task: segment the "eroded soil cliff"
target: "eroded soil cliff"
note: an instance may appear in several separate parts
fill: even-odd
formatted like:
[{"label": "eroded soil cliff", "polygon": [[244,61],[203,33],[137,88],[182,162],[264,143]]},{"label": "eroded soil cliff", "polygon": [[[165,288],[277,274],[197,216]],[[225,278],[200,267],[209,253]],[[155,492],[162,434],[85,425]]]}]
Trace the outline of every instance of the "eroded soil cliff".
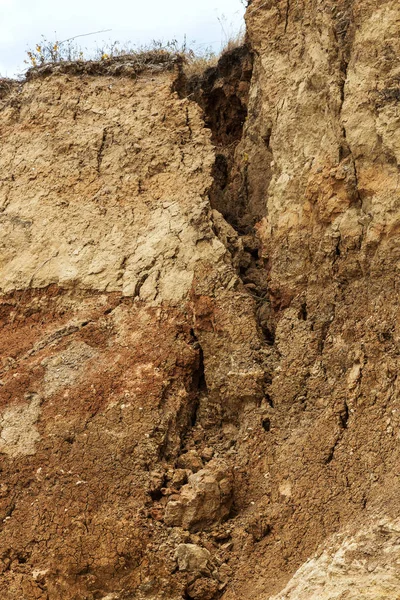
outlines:
[{"label": "eroded soil cliff", "polygon": [[178,58],[137,65],[125,59],[104,64],[67,65],[32,72],[24,84],[5,82],[1,85],[0,276],[0,458],[0,591],[4,600],[257,599],[398,599],[400,595],[400,556],[398,352],[398,169],[400,142],[398,130],[400,9],[395,1],[251,1],[247,11],[248,44],[222,57],[219,66],[188,82]]}]

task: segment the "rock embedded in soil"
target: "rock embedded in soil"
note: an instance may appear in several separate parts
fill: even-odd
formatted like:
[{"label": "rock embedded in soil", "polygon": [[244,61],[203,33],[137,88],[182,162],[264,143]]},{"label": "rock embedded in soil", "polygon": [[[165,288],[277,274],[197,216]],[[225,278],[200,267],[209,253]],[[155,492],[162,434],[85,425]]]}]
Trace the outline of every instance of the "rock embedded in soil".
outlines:
[{"label": "rock embedded in soil", "polygon": [[170,526],[178,526],[193,531],[197,531],[209,528],[228,517],[232,504],[232,473],[227,464],[220,460],[215,459],[208,463],[207,467],[190,476],[187,484],[182,487],[178,498],[170,500],[167,504],[164,519],[165,523]]},{"label": "rock embedded in soil", "polygon": [[209,572],[211,555],[209,551],[194,544],[180,544],[177,548],[175,554],[179,570],[194,573],[205,573]]}]

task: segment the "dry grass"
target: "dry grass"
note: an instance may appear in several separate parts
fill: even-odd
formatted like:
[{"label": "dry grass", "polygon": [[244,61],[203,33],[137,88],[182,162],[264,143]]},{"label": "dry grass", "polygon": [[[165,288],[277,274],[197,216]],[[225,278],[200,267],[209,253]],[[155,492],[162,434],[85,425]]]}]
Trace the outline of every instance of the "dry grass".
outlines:
[{"label": "dry grass", "polygon": [[217,54],[211,48],[201,49],[187,46],[186,40],[180,45],[176,39],[166,43],[155,40],[147,46],[136,47],[128,42],[122,45],[119,41],[104,43],[93,50],[81,47],[74,38],[62,41],[51,41],[43,36],[41,42],[36,44],[35,48],[28,51],[26,63],[29,67],[27,74],[28,79],[56,72],[72,73],[76,74],[83,73],[97,75],[109,74],[114,75],[136,76],[138,73],[149,70],[155,72],[162,70],[171,70],[178,63],[182,65],[185,75],[189,78],[203,73],[209,68],[216,66],[221,55],[238,47],[244,43],[244,35],[242,31],[236,34],[227,36],[221,52]]},{"label": "dry grass", "polygon": [[229,52],[245,44],[246,38],[245,31],[242,29],[235,34],[230,36],[227,40],[221,52],[221,55],[227,52]]},{"label": "dry grass", "polygon": [[184,74],[189,78],[193,76],[199,76],[203,73],[209,68],[216,66],[218,62],[219,56],[213,52],[209,51],[201,54],[191,53],[186,54],[183,67]]},{"label": "dry grass", "polygon": [[243,30],[241,30],[233,35],[227,36],[227,38],[220,53],[216,53],[211,49],[207,49],[204,51],[198,52],[191,50],[185,53],[184,70],[186,77],[199,76],[209,68],[216,66],[221,56],[241,46],[245,43],[245,34]]},{"label": "dry grass", "polygon": [[29,50],[25,62],[29,67],[42,67],[46,65],[54,64],[77,62],[94,62],[107,61],[111,59],[123,58],[128,56],[139,61],[140,57],[159,56],[162,61],[168,55],[174,55],[182,53],[176,40],[164,44],[158,41],[153,41],[150,45],[146,46],[136,47],[128,42],[123,44],[117,41],[105,43],[94,49],[89,49],[81,46],[76,42],[76,38],[72,38],[62,41],[50,41],[42,35],[42,41],[36,45],[34,49]]}]

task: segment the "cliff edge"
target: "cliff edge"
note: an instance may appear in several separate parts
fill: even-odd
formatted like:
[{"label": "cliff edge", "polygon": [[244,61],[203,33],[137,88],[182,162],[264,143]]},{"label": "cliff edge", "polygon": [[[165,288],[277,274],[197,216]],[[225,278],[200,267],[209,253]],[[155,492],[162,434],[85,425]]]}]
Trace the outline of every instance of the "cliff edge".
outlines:
[{"label": "cliff edge", "polygon": [[247,3],[247,44],[222,56],[218,66],[188,80],[178,56],[140,62],[126,58],[98,63],[73,63],[32,70],[24,83],[4,82],[0,85],[0,328],[0,589],[3,600],[176,600],[183,598],[198,600],[371,600],[400,598],[399,410],[397,373],[399,366],[398,284],[400,135],[398,131],[400,8],[395,1],[257,0]]}]

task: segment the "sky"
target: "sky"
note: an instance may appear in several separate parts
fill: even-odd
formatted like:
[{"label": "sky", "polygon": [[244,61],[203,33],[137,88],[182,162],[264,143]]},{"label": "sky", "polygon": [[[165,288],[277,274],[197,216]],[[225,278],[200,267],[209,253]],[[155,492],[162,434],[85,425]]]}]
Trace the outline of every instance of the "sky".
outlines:
[{"label": "sky", "polygon": [[23,73],[27,66],[24,62],[27,50],[34,48],[43,35],[49,40],[64,40],[71,37],[101,30],[112,29],[110,31],[76,39],[82,47],[93,48],[117,40],[123,44],[129,42],[134,45],[146,45],[154,39],[166,42],[175,38],[182,44],[185,35],[189,44],[199,49],[211,47],[218,52],[228,37],[236,34],[243,25],[244,4],[242,0],[63,0],[0,0],[0,77],[15,77]]}]

